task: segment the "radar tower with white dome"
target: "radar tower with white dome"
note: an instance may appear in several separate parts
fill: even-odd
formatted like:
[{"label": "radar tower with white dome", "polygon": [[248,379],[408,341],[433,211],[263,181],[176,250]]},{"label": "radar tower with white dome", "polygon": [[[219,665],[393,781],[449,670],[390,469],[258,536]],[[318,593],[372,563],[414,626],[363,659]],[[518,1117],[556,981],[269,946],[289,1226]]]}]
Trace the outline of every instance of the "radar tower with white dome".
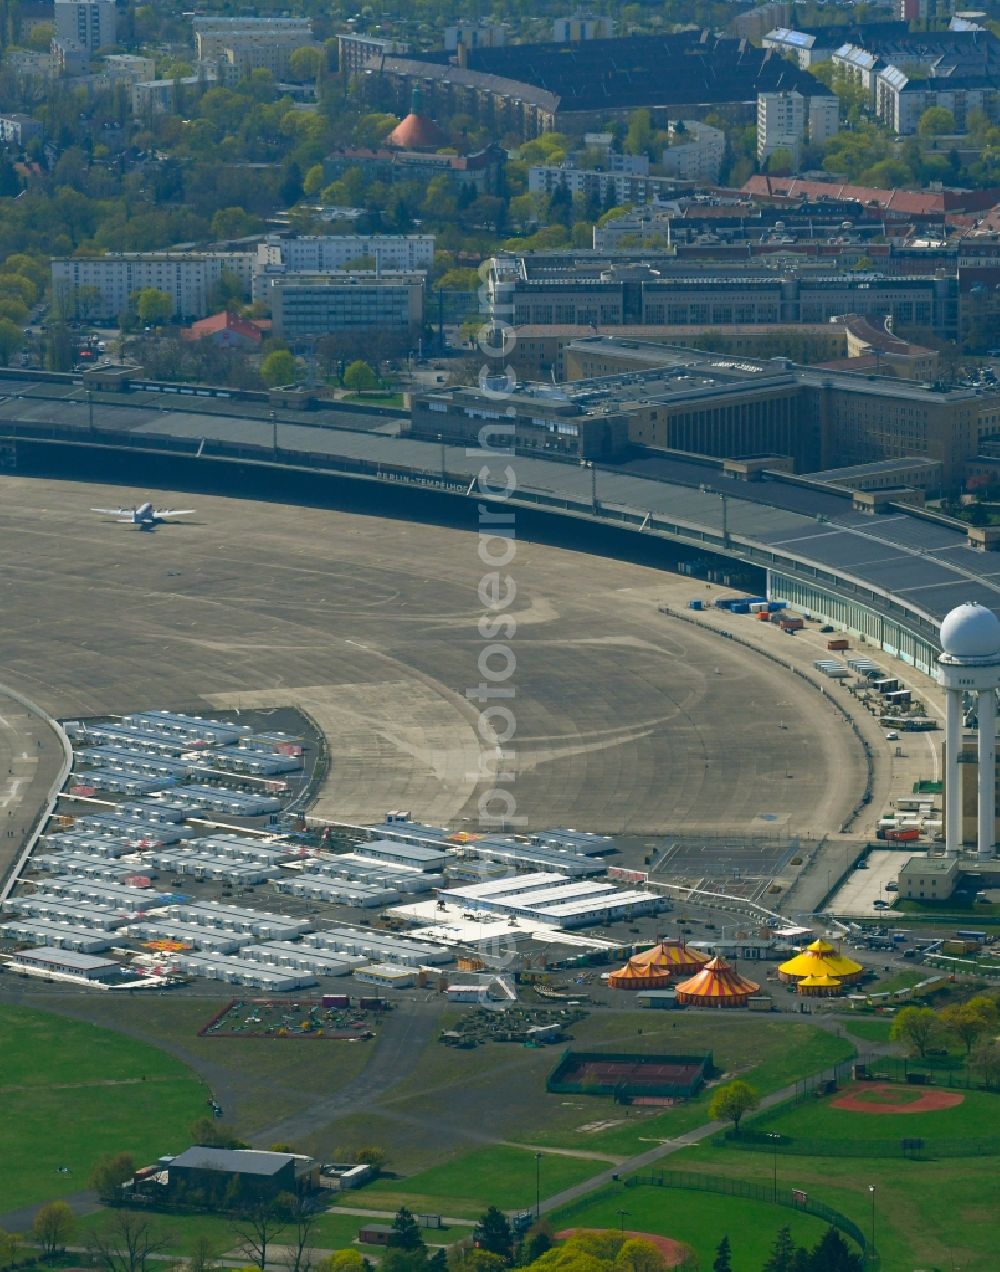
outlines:
[{"label": "radar tower with white dome", "polygon": [[994,858],[996,814],[996,717],[995,694],[1000,685],[1000,620],[992,610],[976,603],[965,603],[948,612],[940,627],[941,652],[938,662],[937,677],[946,697],[945,850],[948,857],[958,857],[962,846],[962,802],[961,779],[962,747],[962,701],[964,693],[975,694],[978,725],[978,775],[977,854],[980,859]]}]

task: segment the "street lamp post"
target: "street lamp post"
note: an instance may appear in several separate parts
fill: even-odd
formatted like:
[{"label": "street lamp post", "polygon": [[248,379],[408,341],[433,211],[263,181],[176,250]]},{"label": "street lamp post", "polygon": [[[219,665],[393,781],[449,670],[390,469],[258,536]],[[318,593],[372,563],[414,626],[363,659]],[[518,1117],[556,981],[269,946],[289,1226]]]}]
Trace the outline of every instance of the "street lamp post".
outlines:
[{"label": "street lamp post", "polygon": [[93,401],[93,392],[89,387],[87,391],[88,410],[89,430],[91,434],[94,432]]},{"label": "street lamp post", "polygon": [[772,1151],[773,1181],[773,1200],[777,1202],[777,1147],[781,1137],[776,1133],[768,1133],[767,1138],[771,1141]]},{"label": "street lamp post", "polygon": [[535,1155],[536,1177],[536,1222],[540,1217],[540,1163],[542,1154],[536,1151]]},{"label": "street lamp post", "polygon": [[443,433],[438,433],[438,439],[440,450],[440,474],[442,482],[444,481],[446,472],[446,457],[445,442]]},{"label": "street lamp post", "polygon": [[272,427],[272,445],[273,457],[277,460],[278,450],[278,423],[275,411],[270,409],[269,416]]},{"label": "street lamp post", "polygon": [[617,1212],[620,1220],[620,1231],[621,1235],[624,1235],[624,1224],[625,1218],[631,1214],[626,1210],[620,1208]]},{"label": "street lamp post", "polygon": [[877,1256],[876,1245],[876,1189],[875,1185],[869,1185],[869,1190],[871,1198],[871,1258],[873,1263]]}]

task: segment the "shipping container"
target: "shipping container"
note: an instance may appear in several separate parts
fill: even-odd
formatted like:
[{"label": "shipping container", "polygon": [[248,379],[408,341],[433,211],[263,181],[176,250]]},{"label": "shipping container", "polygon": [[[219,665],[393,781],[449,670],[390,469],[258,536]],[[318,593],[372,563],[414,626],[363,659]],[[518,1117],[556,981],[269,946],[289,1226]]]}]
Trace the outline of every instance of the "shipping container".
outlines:
[{"label": "shipping container", "polygon": [[334,1008],[342,1009],[350,1007],[350,997],[346,994],[331,994],[322,996],[321,1003],[324,1008]]},{"label": "shipping container", "polygon": [[743,601],[737,601],[730,606],[731,612],[735,614],[748,614],[750,611],[749,602]]},{"label": "shipping container", "polygon": [[779,625],[783,631],[794,631],[801,630],[804,626],[804,621],[801,617],[793,616],[779,618]]},{"label": "shipping container", "polygon": [[688,602],[688,608],[695,611],[702,611],[704,607],[702,599],[693,599]]},{"label": "shipping container", "polygon": [[787,607],[787,602],[781,601],[770,601],[768,605],[770,612],[779,612],[785,610]]},{"label": "shipping container", "polygon": [[891,842],[911,842],[920,838],[920,829],[916,826],[896,826],[898,827],[886,830],[886,839]]},{"label": "shipping container", "polygon": [[835,651],[844,651],[849,649],[849,640],[845,637],[841,637],[828,640],[826,646],[828,650]]},{"label": "shipping container", "polygon": [[758,620],[765,622],[771,621],[771,614],[766,610],[762,611],[758,612],[756,616]]}]

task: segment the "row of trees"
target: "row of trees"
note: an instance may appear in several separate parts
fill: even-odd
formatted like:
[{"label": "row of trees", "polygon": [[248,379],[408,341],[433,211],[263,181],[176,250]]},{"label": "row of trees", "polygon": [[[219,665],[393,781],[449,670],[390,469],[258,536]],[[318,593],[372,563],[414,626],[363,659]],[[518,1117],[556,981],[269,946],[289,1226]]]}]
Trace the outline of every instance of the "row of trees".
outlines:
[{"label": "row of trees", "polygon": [[963,1046],[971,1068],[975,1071],[984,1067],[983,1063],[993,1052],[997,1051],[997,1063],[988,1065],[991,1080],[1000,1068],[1000,1048],[996,1036],[1000,1028],[1000,1011],[994,998],[978,994],[964,1002],[951,1004],[939,1010],[924,1006],[913,1005],[902,1008],[893,1020],[890,1033],[891,1039],[904,1045],[910,1054],[922,1058],[953,1041]]}]

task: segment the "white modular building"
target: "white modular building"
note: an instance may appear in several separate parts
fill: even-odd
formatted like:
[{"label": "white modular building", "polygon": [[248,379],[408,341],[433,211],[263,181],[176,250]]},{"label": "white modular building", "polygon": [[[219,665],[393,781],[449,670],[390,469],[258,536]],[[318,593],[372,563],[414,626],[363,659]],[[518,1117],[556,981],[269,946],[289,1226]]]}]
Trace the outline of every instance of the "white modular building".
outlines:
[{"label": "white modular building", "polygon": [[108,935],[85,928],[64,923],[14,917],[0,923],[0,935],[7,940],[71,950],[86,954],[95,954],[109,948],[112,943]]},{"label": "white modular building", "polygon": [[269,992],[285,992],[314,985],[317,981],[310,973],[288,968],[279,969],[232,956],[197,954],[177,955],[177,963],[187,974]]},{"label": "white modular building", "polygon": [[266,941],[291,939],[310,930],[313,925],[310,920],[275,914],[260,910],[247,909],[212,902],[203,904],[183,903],[170,907],[167,917],[171,920],[222,931],[233,932]]},{"label": "white modular building", "polygon": [[214,746],[234,743],[253,734],[250,726],[234,722],[188,715],[161,710],[136,713],[123,716],[121,720],[122,727],[148,731],[154,731],[176,736],[193,745]]},{"label": "white modular building", "polygon": [[621,891],[610,884],[591,880],[574,880],[565,875],[538,874],[512,877],[441,890],[440,899],[461,906],[466,912],[499,914],[567,927],[594,926],[647,914],[657,914],[666,906],[661,894],[644,891]]},{"label": "white modular building", "polygon": [[361,957],[341,954],[287,942],[270,942],[257,945],[244,946],[239,954],[242,959],[267,965],[309,972],[317,976],[340,976],[349,974],[355,968],[366,964],[367,960]]},{"label": "white modular building", "polygon": [[374,963],[418,967],[426,965],[445,964],[454,960],[454,951],[446,946],[350,927],[324,928],[303,937],[303,944],[340,953],[346,956],[356,956]]},{"label": "white modular building", "polygon": [[10,898],[4,904],[7,910],[16,914],[48,922],[64,923],[97,933],[114,931],[128,921],[129,916],[109,907],[90,905],[41,894]]}]

